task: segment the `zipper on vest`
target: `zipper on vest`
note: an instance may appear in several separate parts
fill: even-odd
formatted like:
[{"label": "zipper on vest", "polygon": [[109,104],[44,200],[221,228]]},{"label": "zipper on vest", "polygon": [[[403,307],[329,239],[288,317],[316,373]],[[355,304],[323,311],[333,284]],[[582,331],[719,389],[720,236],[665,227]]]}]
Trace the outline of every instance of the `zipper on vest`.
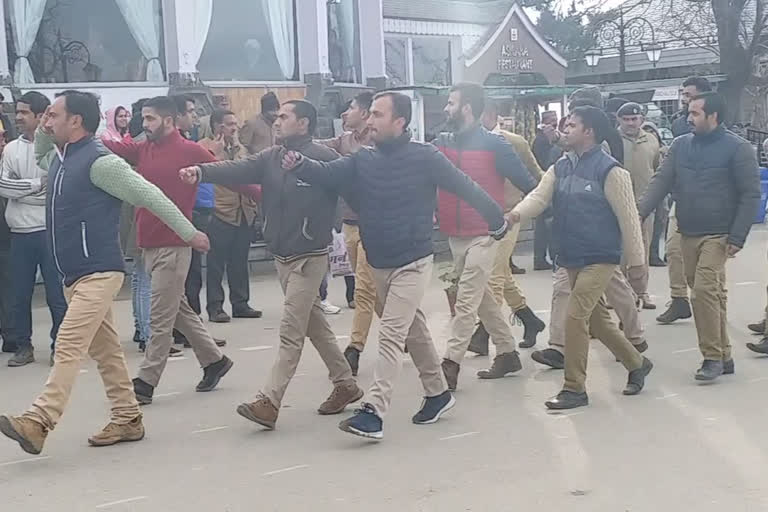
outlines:
[{"label": "zipper on vest", "polygon": [[87,231],[86,224],[83,220],[80,224],[81,224],[81,238],[83,254],[86,259],[90,257],[88,249],[87,238]]},{"label": "zipper on vest", "polygon": [[60,160],[59,169],[54,178],[51,201],[51,227],[52,252],[55,264],[62,277],[62,283],[66,281],[66,276],[61,267],[58,257],[56,240],[55,215],[56,209],[55,205],[57,196],[61,194],[61,185],[65,171],[64,162],[64,156],[66,152],[66,147],[65,145],[64,154],[60,153],[57,147],[56,152]]}]

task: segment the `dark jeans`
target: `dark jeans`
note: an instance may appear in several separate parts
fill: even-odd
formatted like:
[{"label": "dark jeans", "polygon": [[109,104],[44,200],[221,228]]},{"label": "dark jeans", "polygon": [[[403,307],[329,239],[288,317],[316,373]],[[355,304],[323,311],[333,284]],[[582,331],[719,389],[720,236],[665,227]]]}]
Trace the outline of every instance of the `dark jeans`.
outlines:
[{"label": "dark jeans", "polygon": [[[202,253],[193,250],[192,253],[191,263],[185,283],[185,294],[192,309],[199,315],[201,312],[200,293],[202,288]],[[207,233],[209,222],[210,222],[212,209],[203,208],[193,210],[193,223],[196,228],[202,232]]]},{"label": "dark jeans", "polygon": [[208,233],[211,247],[207,257],[207,310],[210,315],[222,310],[224,299],[224,290],[222,284],[223,277],[226,271],[229,292],[229,298],[233,313],[248,308],[249,292],[248,256],[250,247],[251,229],[243,215],[240,226],[235,226],[222,221],[214,215],[208,227]]},{"label": "dark jeans", "polygon": [[[346,289],[345,295],[348,304],[354,300],[355,284],[355,280],[354,275],[348,275],[344,277]],[[320,286],[319,293],[320,297],[323,301],[327,299],[328,291],[328,274],[326,274],[323,279]]]},{"label": "dark jeans", "polygon": [[47,242],[47,234],[45,230],[32,233],[11,233],[10,261],[13,274],[12,278],[14,298],[9,333],[9,342],[14,343],[19,347],[31,346],[32,326],[32,316],[31,307],[37,271],[39,266],[45,283],[46,298],[52,321],[52,327],[50,333],[52,350],[54,346],[56,336],[67,309],[66,301],[63,294],[62,277],[56,268],[52,253]]},{"label": "dark jeans", "polygon": [[14,295],[13,291],[10,258],[10,244],[6,247],[0,247],[0,336],[9,336],[12,303]]},{"label": "dark jeans", "polygon": [[549,251],[552,258],[550,247],[551,237],[551,215],[548,215],[546,212],[535,219],[534,228],[534,262],[545,262]]}]

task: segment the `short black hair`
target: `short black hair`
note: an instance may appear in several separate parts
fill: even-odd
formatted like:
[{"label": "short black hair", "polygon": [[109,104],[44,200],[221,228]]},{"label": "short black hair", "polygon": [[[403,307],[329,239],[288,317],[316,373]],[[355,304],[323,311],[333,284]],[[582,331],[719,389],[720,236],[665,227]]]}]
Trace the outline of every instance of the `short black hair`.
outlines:
[{"label": "short black hair", "polygon": [[280,106],[279,100],[274,92],[270,91],[263,95],[260,100],[261,108],[261,113],[279,110]]},{"label": "short black hair", "polygon": [[707,116],[717,113],[717,118],[718,124],[722,124],[725,120],[726,112],[726,103],[722,95],[712,91],[708,92],[705,92],[693,97],[690,101],[704,100],[703,110]]},{"label": "short black hair", "polygon": [[692,76],[683,81],[682,86],[685,87],[694,86],[700,93],[712,91],[712,86],[710,82],[705,77],[699,76]]},{"label": "short black hair", "polygon": [[195,104],[195,100],[193,96],[187,94],[171,95],[170,97],[175,104],[177,111],[175,115],[185,114],[187,110],[187,103],[190,102]]},{"label": "short black hair", "polygon": [[211,130],[214,131],[214,126],[217,124],[223,123],[224,118],[228,115],[236,115],[232,111],[224,109],[215,109],[210,116],[209,122]]},{"label": "short black hair", "polygon": [[46,109],[51,103],[48,97],[37,91],[29,91],[21,96],[17,101],[17,103],[23,103],[29,105],[30,109],[36,116],[44,113]]},{"label": "short black hair", "polygon": [[579,117],[583,126],[587,129],[591,129],[594,135],[596,144],[601,144],[605,139],[612,126],[608,116],[600,109],[594,106],[582,106],[574,109],[569,115]]},{"label": "short black hair", "polygon": [[56,94],[56,98],[64,97],[65,101],[65,109],[69,115],[77,115],[81,117],[83,127],[87,132],[92,134],[97,131],[101,120],[101,115],[98,97],[92,93],[73,90],[66,90]]},{"label": "short black hair", "polygon": [[[174,118],[179,114],[178,105],[178,100],[179,96],[158,96],[149,99],[144,102],[142,108],[152,108],[162,117],[170,117]],[[186,100],[183,100],[182,104],[186,109]]]},{"label": "short black hair", "polygon": [[372,92],[365,91],[355,96],[353,100],[357,105],[360,108],[364,110],[370,110],[372,103],[374,95]]},{"label": "short black hair", "polygon": [[474,83],[465,82],[454,85],[449,92],[458,92],[461,98],[460,102],[460,106],[469,105],[475,118],[479,118],[484,109],[485,103],[485,91],[481,85]]},{"label": "short black hair", "polygon": [[288,104],[293,106],[293,110],[297,120],[305,118],[308,119],[308,135],[314,135],[317,123],[317,119],[318,115],[317,110],[313,104],[305,100],[300,100],[290,100],[285,102],[284,105]]},{"label": "short black hair", "polygon": [[412,117],[412,111],[411,98],[404,94],[398,92],[385,91],[376,94],[373,99],[374,101],[381,98],[388,97],[390,98],[392,105],[393,118],[402,118],[405,120],[404,129],[409,127]]}]

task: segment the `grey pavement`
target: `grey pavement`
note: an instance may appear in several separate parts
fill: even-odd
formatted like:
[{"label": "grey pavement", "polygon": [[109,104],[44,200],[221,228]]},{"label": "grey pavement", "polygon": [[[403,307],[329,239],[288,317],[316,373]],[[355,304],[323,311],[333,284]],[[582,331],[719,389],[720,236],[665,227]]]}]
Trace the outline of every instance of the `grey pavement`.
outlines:
[{"label": "grey pavement", "polygon": [[[588,386],[591,406],[560,414],[547,413],[542,403],[561,388],[562,372],[542,369],[524,351],[524,371],[500,381],[477,381],[475,371],[489,364],[488,358],[468,358],[462,367],[456,408],[434,425],[414,426],[409,418],[420,407],[421,391],[414,365],[406,360],[380,444],[370,443],[337,430],[337,423],[349,414],[321,418],[315,411],[331,390],[325,368],[309,342],[282,409],[276,431],[266,432],[235,414],[235,405],[254,396],[275,356],[282,298],[277,280],[270,271],[253,276],[251,305],[265,310],[263,319],[208,325],[214,334],[230,340],[226,350],[236,364],[214,393],[194,393],[201,374],[191,351],[169,363],[153,404],[144,409],[147,437],[143,442],[91,449],[85,440],[108,420],[108,404],[94,363],[85,361],[69,407],[57,429],[50,435],[42,456],[31,458],[5,437],[0,440],[0,510],[32,512],[97,510],[149,512],[246,511],[392,511],[491,512],[521,510],[592,512],[768,511],[768,443],[764,434],[768,419],[763,393],[768,385],[768,361],[747,351],[745,343],[753,339],[744,325],[761,317],[765,301],[767,231],[755,230],[746,249],[728,264],[730,330],[737,372],[710,385],[698,385],[692,378],[700,359],[692,320],[660,327],[653,320],[668,299],[666,269],[652,269],[650,288],[660,310],[643,313],[654,369],[641,396],[621,396],[627,374],[606,349],[594,342],[590,355]],[[5,368],[7,355],[0,356],[0,412],[21,413],[39,392],[48,374],[46,332],[51,324],[46,310],[38,306],[34,313],[38,363],[20,369]],[[531,255],[518,255],[515,263],[530,270],[519,279],[533,309],[548,321],[552,275],[531,270]],[[444,350],[450,315],[441,285],[436,278],[423,304],[439,351]],[[134,344],[129,300],[116,303],[120,331],[132,374],[140,359]],[[360,370],[360,384],[369,387],[376,353],[375,327]],[[346,345],[353,313],[345,308],[342,314],[329,318],[342,346]],[[343,280],[332,280],[330,298],[342,306]],[[540,335],[538,349],[546,346],[547,332]]]}]

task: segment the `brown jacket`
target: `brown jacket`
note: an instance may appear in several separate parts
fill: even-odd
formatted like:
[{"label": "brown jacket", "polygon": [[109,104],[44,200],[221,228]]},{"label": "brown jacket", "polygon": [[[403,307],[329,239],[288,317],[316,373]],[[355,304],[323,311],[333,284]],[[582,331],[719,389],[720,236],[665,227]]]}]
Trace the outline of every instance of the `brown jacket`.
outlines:
[{"label": "brown jacket", "polygon": [[[214,189],[215,193],[214,213],[219,220],[234,226],[239,226],[242,222],[244,214],[247,225],[252,225],[258,213],[258,203],[253,199],[223,186],[215,185]],[[200,145],[213,154],[218,161],[242,159],[246,156],[243,147],[235,142],[232,146],[225,147],[216,142],[213,138],[208,138],[198,141]]]},{"label": "brown jacket", "polygon": [[641,129],[639,136],[634,138],[628,137],[622,133],[622,137],[624,149],[624,167],[630,174],[632,182],[635,199],[638,200],[643,194],[660,163],[660,149],[657,138]]},{"label": "brown jacket", "polygon": [[[365,147],[373,146],[370,131],[367,127],[364,131],[359,133],[351,131],[345,132],[341,135],[334,138],[328,139],[316,140],[316,142],[327,146],[334,150],[342,156],[346,156],[355,153]],[[349,223],[356,224],[358,219],[357,213],[341,198],[340,199],[342,221]]]},{"label": "brown jacket", "polygon": [[274,145],[274,137],[272,131],[272,124],[260,114],[245,122],[239,133],[239,138],[240,142],[247,150],[248,154],[255,154],[265,149]]},{"label": "brown jacket", "polygon": [[[498,125],[492,132],[502,136],[512,145],[518,156],[530,173],[537,184],[540,181],[544,173],[538,164],[527,141],[522,136],[500,129]],[[518,204],[523,198],[523,193],[506,179],[504,182],[504,209],[507,213]]]}]

